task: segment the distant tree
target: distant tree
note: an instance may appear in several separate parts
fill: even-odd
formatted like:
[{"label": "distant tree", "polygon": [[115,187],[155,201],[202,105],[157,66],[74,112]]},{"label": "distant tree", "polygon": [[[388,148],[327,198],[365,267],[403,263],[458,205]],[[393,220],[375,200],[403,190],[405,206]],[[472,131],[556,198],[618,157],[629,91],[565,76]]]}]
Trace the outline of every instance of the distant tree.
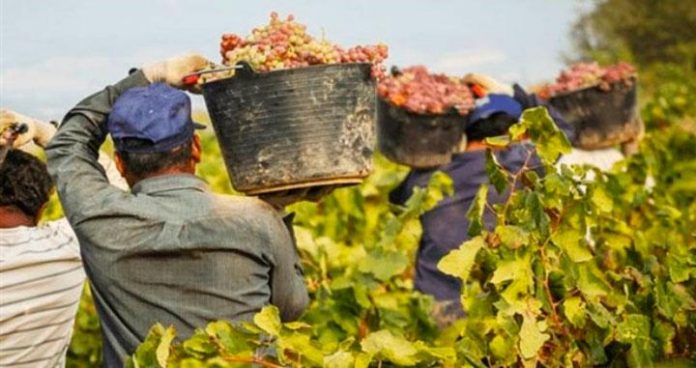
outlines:
[{"label": "distant tree", "polygon": [[643,116],[648,123],[647,129],[675,124],[696,133],[696,0],[594,0],[592,6],[577,19],[572,30],[573,53],[566,57],[567,62],[594,60],[604,64],[626,61],[633,63],[638,69]]},{"label": "distant tree", "polygon": [[570,58],[577,59],[592,59],[607,63],[619,60],[629,60],[643,70],[651,69],[662,64],[669,64],[690,72],[696,71],[696,1],[692,0],[597,0],[590,11],[580,16],[576,22],[572,34],[576,53]]}]

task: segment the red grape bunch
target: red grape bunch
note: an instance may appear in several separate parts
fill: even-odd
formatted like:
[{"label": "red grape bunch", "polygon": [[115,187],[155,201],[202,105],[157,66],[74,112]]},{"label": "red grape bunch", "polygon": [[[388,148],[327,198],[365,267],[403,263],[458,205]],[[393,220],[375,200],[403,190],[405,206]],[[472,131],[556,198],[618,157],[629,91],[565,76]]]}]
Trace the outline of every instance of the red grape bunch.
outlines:
[{"label": "red grape bunch", "polygon": [[[353,63],[369,63],[373,65],[372,70],[373,77],[380,78],[384,75],[384,68],[382,62],[388,57],[388,47],[383,44],[356,47],[345,49],[326,40],[313,37],[306,32],[306,26],[296,22],[291,14],[286,19],[282,19],[274,11],[270,17],[270,22],[266,25],[253,29],[250,35],[244,38],[234,34],[223,34],[220,46],[220,52],[223,58],[223,64],[231,66],[241,61],[246,61],[255,71],[264,72],[282,69],[303,67],[320,64]],[[234,70],[219,73],[212,73],[206,77],[206,81],[233,76]]]},{"label": "red grape bunch", "polygon": [[623,82],[628,84],[632,83],[632,79],[636,74],[636,70],[632,65],[623,62],[606,67],[602,67],[595,62],[590,63],[580,63],[572,65],[569,69],[561,72],[554,83],[546,85],[542,88],[539,94],[542,97],[549,98],[561,93],[573,91],[589,87],[597,86],[603,90],[610,90],[612,83]]},{"label": "red grape bunch", "polygon": [[469,86],[459,78],[452,77],[442,74],[430,74],[425,66],[411,66],[380,80],[378,87],[378,95],[393,105],[403,108],[410,112],[420,114],[442,114],[454,109],[461,115],[467,115],[474,106],[474,98]]}]

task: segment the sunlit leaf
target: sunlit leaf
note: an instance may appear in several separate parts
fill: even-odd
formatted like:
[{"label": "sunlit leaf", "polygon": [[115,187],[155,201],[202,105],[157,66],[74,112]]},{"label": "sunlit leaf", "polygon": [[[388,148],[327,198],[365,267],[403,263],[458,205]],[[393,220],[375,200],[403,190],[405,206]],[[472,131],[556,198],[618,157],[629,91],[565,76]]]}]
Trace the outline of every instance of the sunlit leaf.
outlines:
[{"label": "sunlit leaf", "polygon": [[470,270],[474,263],[478,251],[485,245],[482,236],[478,236],[463,243],[459,248],[452,251],[440,260],[437,266],[439,270],[449,275],[457,277],[464,281],[468,280]]}]

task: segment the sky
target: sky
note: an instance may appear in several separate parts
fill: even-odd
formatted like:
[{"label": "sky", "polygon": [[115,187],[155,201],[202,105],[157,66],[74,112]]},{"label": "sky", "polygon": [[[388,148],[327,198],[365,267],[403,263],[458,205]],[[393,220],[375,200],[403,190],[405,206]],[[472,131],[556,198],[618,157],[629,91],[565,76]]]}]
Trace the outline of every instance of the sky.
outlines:
[{"label": "sky", "polygon": [[[249,1],[227,0],[0,0],[0,106],[43,119],[59,119],[82,98],[125,77],[129,69],[191,51],[199,52],[214,61],[221,61],[218,51],[220,34],[229,32],[245,35],[254,27],[267,23],[271,10],[283,15],[293,14],[299,22],[307,25],[310,33],[320,35],[345,47],[361,44],[386,43],[389,47],[388,65],[407,66],[421,63],[435,71],[456,75],[472,72],[486,73],[502,81],[529,84],[552,79],[563,66],[563,54],[571,51],[569,34],[573,21],[588,4],[569,0],[343,0],[257,0]],[[201,96],[194,96],[194,107],[203,109],[204,105]]]}]

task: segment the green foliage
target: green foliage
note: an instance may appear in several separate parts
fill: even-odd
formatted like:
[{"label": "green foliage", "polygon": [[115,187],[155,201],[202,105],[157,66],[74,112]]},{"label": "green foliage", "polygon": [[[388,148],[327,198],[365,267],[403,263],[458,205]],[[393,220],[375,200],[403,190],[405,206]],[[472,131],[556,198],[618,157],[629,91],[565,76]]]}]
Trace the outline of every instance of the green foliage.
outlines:
[{"label": "green foliage", "polygon": [[648,69],[657,64],[671,64],[693,70],[696,65],[696,27],[696,12],[692,2],[679,0],[664,0],[660,1],[644,0],[599,0],[594,2],[592,9],[579,17],[575,24],[573,35],[576,51],[579,57],[608,62],[619,60],[633,61],[642,69]]},{"label": "green foliage", "polygon": [[[149,341],[163,341],[170,350],[168,365],[173,366],[233,366],[244,362],[270,366],[367,366],[374,362],[386,362],[406,366],[453,362],[456,356],[453,347],[441,347],[425,341],[436,336],[436,330],[429,316],[431,298],[413,292],[411,282],[414,253],[420,237],[419,216],[452,191],[451,178],[441,174],[434,175],[427,189],[417,189],[404,208],[395,208],[387,203],[386,194],[400,182],[403,170],[378,157],[378,165],[393,168],[377,172],[360,187],[340,189],[318,205],[303,203],[296,206],[296,232],[307,281],[313,301],[301,322],[281,324],[276,307],[266,307],[249,323],[213,322],[184,342],[171,345],[162,339],[163,327],[154,327],[148,339],[134,355],[131,363],[135,366],[151,366],[155,351],[163,346]],[[335,231],[343,228],[354,229],[345,233]]]},{"label": "green foliage", "polygon": [[[553,129],[549,133],[544,110],[533,110],[511,131],[513,140],[524,133],[534,138],[545,163],[545,176],[507,173],[489,157],[488,172],[513,190],[506,204],[490,207],[486,191],[480,192],[468,216],[478,222],[485,208],[495,208],[499,224],[490,234],[481,226],[474,228],[476,235],[440,261],[441,271],[462,279],[462,304],[468,317],[441,331],[434,327],[430,299],[413,291],[411,283],[414,252],[420,235],[419,216],[451,191],[451,182],[445,175],[436,174],[427,189],[417,190],[404,209],[388,205],[386,195],[402,178],[402,169],[377,157],[378,169],[362,186],[338,190],[320,204],[296,204],[298,241],[313,302],[301,321],[282,325],[275,307],[264,308],[250,323],[213,322],[183,342],[164,338],[169,330],[156,326],[132,360],[144,367],[168,354],[168,367],[232,367],[253,362],[260,366],[346,367],[391,366],[588,366],[603,365],[643,367],[662,361],[685,365],[695,358],[693,337],[696,333],[696,259],[693,234],[696,217],[694,170],[688,170],[696,160],[695,136],[677,127],[648,135],[639,153],[608,174],[596,172],[593,182],[586,178],[592,167],[554,168],[553,159],[568,147]],[[654,185],[645,186],[649,175]]]},{"label": "green foliage", "polygon": [[[292,207],[296,214],[296,233],[312,303],[300,322],[281,323],[276,308],[268,307],[247,323],[211,322],[191,336],[175,337],[174,329],[156,324],[129,364],[134,367],[195,367],[292,366],[317,367],[438,366],[452,367],[519,366],[692,366],[696,355],[696,247],[694,240],[696,225],[696,136],[684,128],[684,111],[673,108],[675,99],[667,95],[670,124],[657,124],[653,115],[643,113],[650,129],[638,153],[607,174],[596,172],[594,181],[587,180],[588,167],[552,167],[556,155],[567,150],[567,144],[549,124],[545,110],[529,110],[510,138],[498,141],[500,146],[526,135],[535,140],[547,172],[541,177],[528,170],[513,175],[507,172],[489,155],[487,171],[496,190],[513,190],[506,204],[493,206],[487,203],[488,193],[483,189],[469,212],[474,237],[440,261],[442,271],[463,280],[461,302],[468,317],[441,331],[434,323],[432,299],[412,291],[414,255],[421,235],[419,216],[451,192],[452,182],[445,174],[435,174],[427,189],[417,189],[404,207],[388,205],[387,195],[403,178],[405,169],[376,156],[376,171],[359,187],[339,189],[318,204],[302,203]],[[68,367],[97,367],[101,359],[99,325],[87,290],[81,303],[68,356]],[[217,192],[232,192],[224,169],[213,136],[203,135],[206,155],[199,171]],[[495,210],[498,221],[495,230],[486,232],[480,219],[485,209]]]}]

